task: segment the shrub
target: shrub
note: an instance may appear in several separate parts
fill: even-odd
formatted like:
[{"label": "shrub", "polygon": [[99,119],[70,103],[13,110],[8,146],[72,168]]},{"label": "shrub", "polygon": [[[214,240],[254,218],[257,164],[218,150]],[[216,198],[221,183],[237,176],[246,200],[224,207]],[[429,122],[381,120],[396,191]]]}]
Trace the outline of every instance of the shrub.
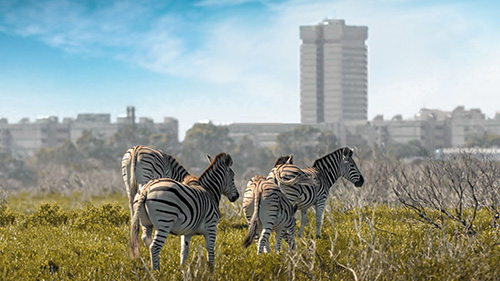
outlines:
[{"label": "shrub", "polygon": [[56,203],[44,203],[39,205],[36,211],[25,220],[25,225],[47,225],[58,226],[67,223],[69,215]]},{"label": "shrub", "polygon": [[16,214],[7,206],[6,205],[2,205],[1,207],[0,205],[0,226],[5,226],[9,224],[13,224],[16,218]]},{"label": "shrub", "polygon": [[81,212],[75,215],[75,219],[73,225],[78,228],[83,229],[92,229],[101,226],[119,226],[129,222],[129,213],[121,206],[117,203],[112,204],[110,203],[105,203],[97,207],[92,204],[86,204]]}]

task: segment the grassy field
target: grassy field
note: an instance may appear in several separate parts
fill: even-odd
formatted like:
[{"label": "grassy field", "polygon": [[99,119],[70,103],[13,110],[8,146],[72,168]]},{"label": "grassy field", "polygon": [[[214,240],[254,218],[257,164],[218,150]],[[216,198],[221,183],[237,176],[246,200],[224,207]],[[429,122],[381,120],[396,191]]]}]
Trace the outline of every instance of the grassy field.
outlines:
[{"label": "grassy field", "polygon": [[[219,224],[215,253],[215,269],[213,273],[208,272],[203,236],[192,238],[190,254],[185,266],[179,266],[180,237],[171,235],[161,251],[161,271],[151,272],[149,253],[141,242],[141,258],[132,262],[129,257],[129,214],[126,197],[120,194],[96,197],[86,197],[77,193],[66,196],[55,195],[31,196],[26,193],[20,193],[15,196],[10,196],[0,209],[0,280],[247,280],[500,280],[500,231],[498,227],[492,227],[488,212],[479,209],[475,223],[475,235],[468,235],[456,230],[453,224],[442,223],[445,227],[441,230],[419,221],[414,212],[401,207],[382,205],[358,208],[348,208],[330,199],[325,215],[321,239],[315,239],[313,211],[309,212],[309,221],[303,237],[297,239],[297,249],[290,253],[285,242],[282,253],[257,255],[255,246],[245,249],[242,245],[247,229],[241,210],[241,200],[236,204],[231,204],[224,198],[221,203],[222,218]],[[271,248],[275,244],[271,238]]]}]

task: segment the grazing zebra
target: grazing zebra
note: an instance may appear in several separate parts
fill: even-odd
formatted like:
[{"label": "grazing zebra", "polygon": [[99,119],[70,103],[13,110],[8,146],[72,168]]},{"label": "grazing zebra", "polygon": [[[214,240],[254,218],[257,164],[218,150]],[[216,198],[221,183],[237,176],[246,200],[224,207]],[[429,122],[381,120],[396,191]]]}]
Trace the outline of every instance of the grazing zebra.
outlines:
[{"label": "grazing zebra", "polygon": [[[166,178],[152,180],[145,185],[141,193],[137,195],[134,204],[134,214],[131,226],[131,247],[132,259],[136,258],[139,253],[138,233],[139,229],[139,223],[148,230],[143,234],[144,243],[149,247],[153,269],[159,269],[159,254],[168,234],[181,235],[181,263],[183,265],[189,253],[189,243],[192,235],[204,235],[208,256],[209,268],[213,271],[214,259],[214,246],[216,238],[216,227],[220,217],[219,204],[222,193],[233,203],[240,196],[234,183],[234,173],[230,166],[234,163],[227,153],[221,153],[212,160],[210,165],[199,178],[189,177],[182,183]],[[155,235],[151,241],[152,227],[155,227]]]},{"label": "grazing zebra", "polygon": [[307,221],[306,213],[308,208],[314,205],[316,210],[316,237],[320,239],[320,235],[323,214],[330,188],[336,181],[339,177],[343,177],[350,181],[357,187],[361,187],[364,183],[364,179],[355,162],[352,158],[353,152],[349,147],[343,147],[315,161],[312,167],[301,169],[294,165],[286,163],[273,168],[269,176],[274,178],[275,181],[293,204],[297,204],[300,211],[301,209],[301,225],[298,236],[302,235],[304,227]]},{"label": "grazing zebra", "polygon": [[140,145],[131,148],[126,151],[122,159],[122,174],[129,200],[129,205],[131,213],[131,217],[133,217],[133,203],[136,193],[140,192],[143,185],[153,179],[160,178],[171,178],[177,181],[182,181],[189,174],[185,168],[177,162],[177,161],[174,157],[159,150]]},{"label": "grazing zebra", "polygon": [[[282,237],[287,243],[292,251],[295,247],[295,240],[294,240],[296,221],[294,215],[297,209],[296,205],[293,208],[289,201],[272,179],[267,179],[262,176],[254,176],[248,184],[244,194],[248,196],[249,190],[252,194],[253,200],[244,201],[243,208],[246,216],[249,221],[249,230],[244,242],[245,247],[249,246],[261,230],[261,234],[257,244],[257,253],[266,252],[270,252],[269,237],[272,231],[276,231],[276,240],[275,251],[277,254],[280,250]],[[249,206],[244,203],[253,203],[253,213],[249,220]]]}]

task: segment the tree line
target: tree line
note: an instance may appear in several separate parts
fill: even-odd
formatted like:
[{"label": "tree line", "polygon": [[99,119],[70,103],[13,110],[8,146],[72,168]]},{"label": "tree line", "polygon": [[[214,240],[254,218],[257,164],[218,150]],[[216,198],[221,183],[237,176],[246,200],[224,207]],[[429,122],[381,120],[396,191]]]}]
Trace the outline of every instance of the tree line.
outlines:
[{"label": "tree line", "polygon": [[[275,145],[267,147],[259,147],[247,136],[237,142],[229,136],[229,129],[209,123],[197,123],[186,132],[185,138],[182,142],[178,141],[177,136],[172,136],[166,133],[154,133],[146,128],[138,128],[132,125],[121,128],[114,135],[107,139],[98,138],[90,131],[84,131],[74,144],[70,139],[58,147],[38,149],[32,157],[22,160],[16,159],[9,153],[0,154],[0,179],[36,184],[37,179],[40,175],[40,166],[53,165],[64,166],[68,169],[83,172],[89,169],[119,170],[122,156],[127,149],[135,145],[144,145],[159,149],[174,156],[195,175],[207,168],[206,154],[215,155],[221,152],[227,152],[233,157],[235,173],[241,178],[249,178],[256,174],[266,174],[278,156],[293,154],[295,163],[301,167],[311,166],[314,160],[327,154],[339,147],[338,138],[330,131],[325,131],[306,125],[297,126],[294,130],[281,133],[277,136]],[[391,144],[380,147],[374,146],[357,147],[356,157],[363,159],[374,159],[379,153],[390,159],[413,158],[422,158],[430,156],[432,152],[427,150],[419,141],[414,140],[404,144]],[[471,137],[468,144],[485,146],[497,144],[496,137],[489,135]]]}]

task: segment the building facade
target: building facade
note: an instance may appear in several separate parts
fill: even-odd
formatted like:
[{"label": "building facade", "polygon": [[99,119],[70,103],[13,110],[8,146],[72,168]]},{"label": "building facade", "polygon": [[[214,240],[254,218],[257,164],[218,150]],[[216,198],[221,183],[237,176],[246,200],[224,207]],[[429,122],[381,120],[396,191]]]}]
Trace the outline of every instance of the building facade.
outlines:
[{"label": "building facade", "polygon": [[0,153],[9,153],[18,158],[23,158],[33,156],[36,150],[40,148],[51,148],[59,146],[70,139],[74,144],[80,138],[85,131],[90,131],[96,137],[100,139],[109,139],[122,128],[126,126],[133,125],[140,129],[144,128],[155,134],[164,133],[178,140],[178,123],[177,119],[169,117],[165,117],[163,123],[154,123],[151,118],[144,117],[140,117],[137,123],[135,119],[135,109],[132,107],[128,107],[126,116],[118,116],[116,122],[111,122],[111,114],[78,114],[76,118],[64,118],[62,122],[59,122],[58,117],[53,116],[37,118],[33,123],[28,118],[24,118],[17,123],[13,124],[9,124],[7,119],[4,118],[0,119]]},{"label": "building facade", "polygon": [[367,49],[366,42],[368,35],[368,28],[364,26],[346,26],[344,20],[334,20],[326,19],[317,25],[300,27],[300,38],[302,42],[300,49],[300,95],[301,123],[311,124],[318,123],[332,123],[353,120],[367,120],[367,91],[368,87],[367,60]]}]

